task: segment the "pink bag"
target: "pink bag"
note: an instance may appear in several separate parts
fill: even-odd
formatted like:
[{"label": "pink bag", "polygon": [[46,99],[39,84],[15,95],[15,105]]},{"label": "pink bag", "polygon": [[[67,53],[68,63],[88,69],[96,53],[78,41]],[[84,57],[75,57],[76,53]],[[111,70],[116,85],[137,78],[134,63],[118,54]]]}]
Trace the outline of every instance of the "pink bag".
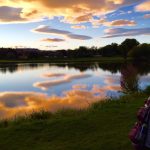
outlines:
[{"label": "pink bag", "polygon": [[137,115],[138,120],[142,122],[143,123],[148,123],[148,118],[150,110],[150,107],[141,107],[138,112]]},{"label": "pink bag", "polygon": [[130,132],[129,135],[130,140],[135,144],[139,142],[138,138],[137,138],[141,130],[142,126],[142,124],[140,123],[136,123],[135,125]]},{"label": "pink bag", "polygon": [[136,150],[143,150],[147,147],[150,147],[150,127],[147,126],[150,126],[150,96],[146,102],[145,100],[145,106],[140,108],[140,109],[137,114],[137,117],[139,121],[135,125],[131,130],[129,134],[129,138],[132,142],[133,145]]},{"label": "pink bag", "polygon": [[134,127],[132,129],[129,134],[129,137],[133,144],[139,146],[140,147],[144,146],[147,133],[148,126],[146,125],[148,124],[143,124],[139,122],[137,123],[136,123]]}]

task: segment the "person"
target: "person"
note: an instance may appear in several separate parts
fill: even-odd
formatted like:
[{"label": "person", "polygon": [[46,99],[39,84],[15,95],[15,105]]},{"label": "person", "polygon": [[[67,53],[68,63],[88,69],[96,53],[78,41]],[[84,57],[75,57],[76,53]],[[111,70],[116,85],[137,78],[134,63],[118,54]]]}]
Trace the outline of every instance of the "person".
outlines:
[{"label": "person", "polygon": [[[145,140],[144,149],[142,150],[150,150],[150,114],[149,112],[148,115],[147,128],[146,139]],[[149,107],[149,110],[150,108],[150,96],[146,102],[145,106],[148,107]],[[150,110],[149,111],[150,112]]]},{"label": "person", "polygon": [[145,143],[145,150],[150,150],[150,115],[149,117],[148,126],[147,135]]},{"label": "person", "polygon": [[137,115],[138,121],[132,129],[129,134],[129,137],[133,145],[135,150],[150,150],[150,96],[147,101],[145,103],[144,107],[141,107],[138,112]]}]

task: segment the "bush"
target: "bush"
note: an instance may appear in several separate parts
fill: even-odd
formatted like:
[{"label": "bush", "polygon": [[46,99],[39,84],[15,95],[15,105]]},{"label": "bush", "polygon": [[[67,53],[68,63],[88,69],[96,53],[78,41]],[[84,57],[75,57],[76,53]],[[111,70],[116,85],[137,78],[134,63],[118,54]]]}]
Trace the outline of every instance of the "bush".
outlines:
[{"label": "bush", "polygon": [[131,57],[132,57],[136,59],[149,59],[150,57],[150,44],[142,44],[134,48],[130,51],[128,55]]},{"label": "bush", "polygon": [[120,46],[120,50],[124,58],[126,59],[128,54],[133,48],[138,46],[140,43],[135,39],[126,39],[126,40],[122,42]]}]

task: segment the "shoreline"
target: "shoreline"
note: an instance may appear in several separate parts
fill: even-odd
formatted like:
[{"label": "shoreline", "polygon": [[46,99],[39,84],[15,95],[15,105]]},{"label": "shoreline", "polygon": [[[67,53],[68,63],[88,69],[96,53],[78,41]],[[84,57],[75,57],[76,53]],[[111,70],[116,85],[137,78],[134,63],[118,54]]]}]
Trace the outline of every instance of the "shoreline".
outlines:
[{"label": "shoreline", "polygon": [[103,57],[95,58],[91,57],[89,58],[69,58],[63,59],[65,58],[59,59],[55,59],[47,60],[49,59],[43,60],[44,59],[28,60],[0,60],[0,63],[68,63],[85,62],[89,61],[98,62],[105,63],[109,62],[113,63],[129,61],[133,60],[132,58],[128,58],[126,61],[124,58],[120,57]]}]

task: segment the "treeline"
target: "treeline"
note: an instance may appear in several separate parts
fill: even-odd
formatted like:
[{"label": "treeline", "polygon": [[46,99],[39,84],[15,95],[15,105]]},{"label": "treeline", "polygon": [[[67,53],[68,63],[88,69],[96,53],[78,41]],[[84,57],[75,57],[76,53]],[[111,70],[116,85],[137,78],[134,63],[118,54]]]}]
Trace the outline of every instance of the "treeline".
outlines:
[{"label": "treeline", "polygon": [[20,48],[15,49],[11,48],[0,48],[0,58],[1,60],[11,59],[25,59],[23,60],[30,59],[46,59],[65,58],[73,58],[92,57],[118,57],[116,56],[124,57],[125,59],[128,57],[132,57],[135,59],[149,59],[150,57],[150,44],[141,44],[135,39],[127,39],[124,41],[119,45],[115,43],[110,44],[103,47],[97,48],[99,47],[90,47],[90,48],[82,46],[76,49],[72,50],[69,49],[67,50],[48,51],[35,49],[30,49]]}]

